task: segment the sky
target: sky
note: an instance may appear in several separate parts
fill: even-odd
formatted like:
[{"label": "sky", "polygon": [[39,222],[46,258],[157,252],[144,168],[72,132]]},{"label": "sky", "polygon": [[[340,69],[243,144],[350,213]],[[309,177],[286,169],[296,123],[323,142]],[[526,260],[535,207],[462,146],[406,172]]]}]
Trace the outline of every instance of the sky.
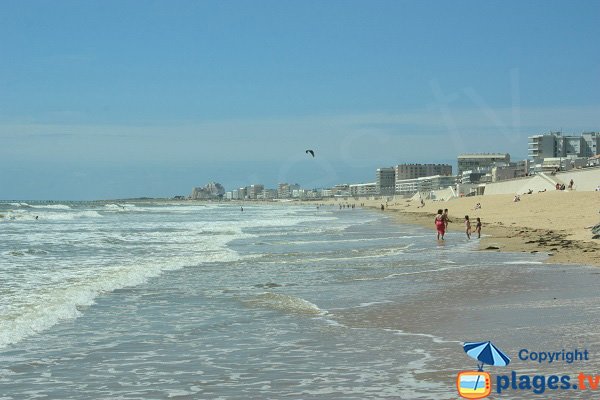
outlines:
[{"label": "sky", "polygon": [[[456,164],[457,155],[466,152],[508,152],[514,160],[527,158],[527,136],[553,131],[571,134],[600,130],[600,1],[447,1],[355,0],[155,1],[21,1],[0,1],[0,199],[83,200],[190,195],[192,188],[215,180],[230,190],[258,182],[272,188],[281,182],[298,183],[307,188],[374,181],[376,168],[412,162]],[[315,150],[315,159],[305,153],[306,148]]]}]

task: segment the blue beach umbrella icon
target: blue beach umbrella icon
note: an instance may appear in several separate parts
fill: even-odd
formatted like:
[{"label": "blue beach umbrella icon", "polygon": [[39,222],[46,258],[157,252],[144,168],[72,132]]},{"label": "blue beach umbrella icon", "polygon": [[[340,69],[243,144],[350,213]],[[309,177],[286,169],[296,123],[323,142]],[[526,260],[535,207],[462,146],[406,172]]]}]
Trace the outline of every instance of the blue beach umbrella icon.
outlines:
[{"label": "blue beach umbrella icon", "polygon": [[494,366],[507,366],[510,362],[510,358],[488,340],[484,342],[467,342],[463,344],[464,351],[471,357],[479,361],[478,366],[479,371],[483,371],[483,365],[486,364]]}]

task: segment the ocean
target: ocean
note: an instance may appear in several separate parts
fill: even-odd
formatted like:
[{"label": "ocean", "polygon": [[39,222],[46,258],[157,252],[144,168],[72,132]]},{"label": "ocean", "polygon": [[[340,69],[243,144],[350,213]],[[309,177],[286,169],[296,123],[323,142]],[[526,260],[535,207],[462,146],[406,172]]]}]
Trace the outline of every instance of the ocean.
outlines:
[{"label": "ocean", "polygon": [[[524,346],[547,349],[578,348],[599,349],[597,270],[583,266],[547,266],[542,255],[478,252],[476,240],[467,240],[464,234],[449,233],[445,242],[436,242],[433,224],[431,229],[395,223],[387,212],[330,206],[270,205],[240,205],[131,201],[123,202],[0,202],[0,349],[0,399],[456,399],[456,372],[475,368],[477,363],[461,350],[464,341],[491,340],[513,356]],[[550,374],[555,366],[521,362],[521,371]],[[555,393],[552,398],[591,398],[579,393]],[[596,357],[583,366],[592,372],[600,366]],[[501,398],[524,398],[516,391]],[[562,371],[576,371],[571,365],[562,365]]]}]

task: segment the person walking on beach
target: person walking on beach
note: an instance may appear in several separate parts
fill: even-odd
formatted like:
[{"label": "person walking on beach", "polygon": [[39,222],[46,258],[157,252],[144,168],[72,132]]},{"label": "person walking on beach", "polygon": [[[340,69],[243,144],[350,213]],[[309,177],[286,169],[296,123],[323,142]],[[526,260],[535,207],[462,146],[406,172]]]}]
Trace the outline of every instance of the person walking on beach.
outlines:
[{"label": "person walking on beach", "polygon": [[449,218],[448,213],[448,209],[444,209],[443,216],[444,226],[446,231],[448,228]]},{"label": "person walking on beach", "polygon": [[445,228],[445,224],[443,214],[443,210],[439,209],[435,218],[435,223],[437,231],[437,239],[440,240],[444,240]]},{"label": "person walking on beach", "polygon": [[467,238],[470,239],[471,233],[471,224],[468,215],[465,215],[465,225]]},{"label": "person walking on beach", "polygon": [[477,237],[480,238],[481,231],[482,225],[481,221],[479,217],[477,217],[476,220],[477,220],[476,227]]}]

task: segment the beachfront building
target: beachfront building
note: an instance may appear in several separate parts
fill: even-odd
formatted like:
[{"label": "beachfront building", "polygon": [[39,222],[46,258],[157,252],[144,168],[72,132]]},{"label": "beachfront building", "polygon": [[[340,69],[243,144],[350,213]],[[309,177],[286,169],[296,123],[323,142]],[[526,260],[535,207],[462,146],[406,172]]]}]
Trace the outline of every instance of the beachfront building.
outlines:
[{"label": "beachfront building", "polygon": [[458,175],[462,175],[463,171],[472,171],[485,168],[491,168],[496,163],[502,162],[507,164],[510,163],[510,155],[507,153],[474,153],[472,154],[462,154],[458,156]]},{"label": "beachfront building", "polygon": [[547,134],[532,136],[528,138],[528,154],[533,163],[531,167],[531,172],[554,172],[560,170],[564,171],[574,168],[581,168],[592,164],[593,157],[597,155],[600,150],[600,132],[584,132],[580,136],[570,135],[564,135],[560,132],[551,132]]},{"label": "beachfront building", "polygon": [[223,197],[225,193],[225,188],[220,184],[215,182],[211,182],[203,187],[197,187],[193,188],[190,198],[193,200],[198,200],[219,199]]},{"label": "beachfront building", "polygon": [[395,177],[396,183],[403,180],[434,176],[438,175],[445,176],[452,176],[452,166],[448,164],[401,164],[396,166],[395,167]]},{"label": "beachfront building", "polygon": [[592,157],[598,154],[600,150],[600,132],[585,132],[579,136],[571,135],[564,135],[560,132],[551,132],[547,134],[531,136],[528,139],[528,150],[529,158],[537,163],[541,163],[546,158],[565,158]]},{"label": "beachfront building", "polygon": [[522,160],[522,161],[507,163],[509,164],[498,163],[490,169],[489,175],[491,179],[488,181],[495,182],[528,176],[529,172],[530,164],[530,160]]},{"label": "beachfront building", "polygon": [[585,132],[581,135],[584,141],[584,148],[582,156],[590,158],[596,156],[600,155],[600,132]]},{"label": "beachfront building", "polygon": [[257,199],[259,196],[264,190],[264,185],[260,184],[254,184],[247,187],[246,188],[247,198],[250,199]]},{"label": "beachfront building", "polygon": [[319,197],[319,193],[315,190],[307,189],[294,189],[292,192],[292,196],[293,198],[302,199],[314,199]]},{"label": "beachfront building", "polygon": [[456,185],[456,176],[449,176],[435,175],[437,176],[421,177],[412,179],[408,179],[396,181],[395,192],[398,194],[405,196],[411,196],[418,192],[428,192]]},{"label": "beachfront building", "polygon": [[539,172],[554,173],[558,171],[568,171],[572,169],[576,169],[583,168],[588,166],[588,158],[584,157],[546,157],[541,162],[532,166],[532,170],[537,173]]},{"label": "beachfront building", "polygon": [[496,182],[509,179],[524,177],[529,175],[530,161],[528,160],[522,160],[520,161],[507,163],[505,162],[496,162],[487,167],[481,167],[471,170],[462,171],[462,172],[458,177],[458,182],[465,184],[475,184]]},{"label": "beachfront building", "polygon": [[354,197],[361,196],[373,196],[378,194],[377,188],[377,184],[373,183],[350,184],[349,189],[350,195]]},{"label": "beachfront building", "polygon": [[552,158],[557,156],[558,152],[558,145],[555,132],[550,134],[530,136],[528,139],[528,155],[530,159],[536,162],[541,161],[545,158]]},{"label": "beachfront building", "polygon": [[332,197],[334,196],[334,192],[333,189],[321,189],[320,192],[321,197]]},{"label": "beachfront building", "polygon": [[335,197],[336,196],[349,196],[350,194],[350,185],[348,184],[337,184],[339,185],[335,185],[332,189]]},{"label": "beachfront building", "polygon": [[386,168],[378,168],[376,172],[376,190],[377,194],[382,195],[393,195],[395,190],[395,180],[396,175],[395,168],[391,167]]},{"label": "beachfront building", "polygon": [[238,189],[238,198],[239,200],[243,200],[247,198],[247,191],[246,187],[243,187]]},{"label": "beachfront building", "polygon": [[[479,169],[462,171],[461,175],[458,176],[458,182],[464,184],[476,184],[483,183],[487,180],[486,175],[490,174],[491,168],[481,168]],[[491,176],[488,180],[491,181]]]},{"label": "beachfront building", "polygon": [[293,190],[297,190],[300,189],[300,185],[296,184],[280,183],[278,186],[277,193],[277,197],[281,199],[290,198],[292,197],[292,194]]},{"label": "beachfront building", "polygon": [[272,200],[277,198],[278,193],[276,189],[264,189],[262,192],[257,195],[257,199],[264,200]]}]

